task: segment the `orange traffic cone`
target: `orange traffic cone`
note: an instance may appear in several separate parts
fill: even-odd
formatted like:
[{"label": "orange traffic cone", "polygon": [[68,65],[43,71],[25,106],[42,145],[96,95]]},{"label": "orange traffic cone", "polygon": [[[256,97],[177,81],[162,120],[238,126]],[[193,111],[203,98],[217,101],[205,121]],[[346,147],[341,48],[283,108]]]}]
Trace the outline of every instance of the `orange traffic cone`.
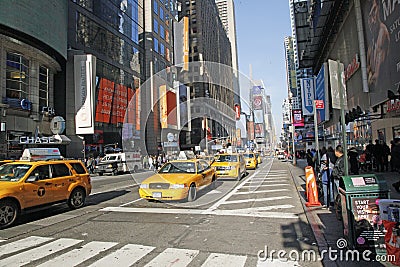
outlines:
[{"label": "orange traffic cone", "polygon": [[311,206],[321,206],[321,203],[319,202],[318,195],[318,190],[314,173],[313,169],[310,165],[305,168],[306,176],[306,195],[308,202],[307,201],[305,205],[308,207]]}]

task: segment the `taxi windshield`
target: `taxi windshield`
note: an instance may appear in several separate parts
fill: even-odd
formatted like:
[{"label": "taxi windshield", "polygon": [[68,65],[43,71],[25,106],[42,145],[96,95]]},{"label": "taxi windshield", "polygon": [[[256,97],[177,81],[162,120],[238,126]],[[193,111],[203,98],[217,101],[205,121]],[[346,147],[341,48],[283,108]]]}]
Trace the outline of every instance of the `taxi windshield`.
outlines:
[{"label": "taxi windshield", "polygon": [[159,171],[159,173],[195,173],[196,171],[194,162],[172,162],[164,165]]},{"label": "taxi windshield", "polygon": [[218,162],[237,162],[237,156],[235,155],[217,155],[215,161]]},{"label": "taxi windshield", "polygon": [[254,156],[254,154],[244,154],[244,157],[247,158],[253,158]]},{"label": "taxi windshield", "polygon": [[0,166],[0,181],[19,181],[27,172],[31,167],[31,165],[25,164],[7,164]]}]

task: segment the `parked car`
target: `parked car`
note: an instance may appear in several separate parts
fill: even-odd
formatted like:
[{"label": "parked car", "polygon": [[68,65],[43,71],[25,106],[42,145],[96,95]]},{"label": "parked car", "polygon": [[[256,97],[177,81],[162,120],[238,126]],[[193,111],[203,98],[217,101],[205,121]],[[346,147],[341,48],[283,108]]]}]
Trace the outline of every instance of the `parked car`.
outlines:
[{"label": "parked car", "polygon": [[230,154],[226,153],[224,154],[220,154],[216,155],[214,163],[212,165],[216,170],[217,178],[226,178],[224,177],[233,178],[239,180],[244,176],[246,175],[246,163],[244,158],[242,154],[238,153],[234,153]]},{"label": "parked car", "polygon": [[285,155],[284,151],[279,151],[277,154],[277,158],[280,160],[286,160],[286,153]]},{"label": "parked car", "polygon": [[67,160],[61,159],[59,160],[37,161],[23,160],[7,163],[0,166],[0,212],[1,216],[0,223],[0,229],[5,228],[13,224],[20,215],[28,209],[50,205],[57,203],[67,203],[70,208],[75,209],[84,206],[86,197],[91,193],[91,180],[88,171],[80,160]]},{"label": "parked car", "polygon": [[167,200],[180,200],[185,199],[190,202],[195,200],[197,196],[197,192],[207,186],[214,186],[216,178],[215,170],[210,165],[207,161],[200,159],[192,159],[188,160],[179,160],[168,162],[162,166],[158,173],[144,180],[140,185],[139,192],[140,197],[144,199]]}]

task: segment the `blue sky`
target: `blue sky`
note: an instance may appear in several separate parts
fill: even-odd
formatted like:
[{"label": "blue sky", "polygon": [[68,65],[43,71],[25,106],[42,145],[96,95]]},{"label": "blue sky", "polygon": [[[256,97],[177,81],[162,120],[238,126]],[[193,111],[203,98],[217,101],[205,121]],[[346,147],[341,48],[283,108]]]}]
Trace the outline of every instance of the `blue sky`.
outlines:
[{"label": "blue sky", "polygon": [[[249,76],[250,64],[252,65],[252,76],[253,80],[263,80],[267,94],[271,95],[272,109],[273,116],[275,121],[276,133],[279,137],[282,126],[282,107],[283,100],[287,95],[284,41],[284,37],[291,35],[289,4],[288,0],[234,0],[235,6],[236,26],[238,53],[239,71],[243,74]],[[241,88],[241,92],[242,96],[248,98],[248,88]]]}]

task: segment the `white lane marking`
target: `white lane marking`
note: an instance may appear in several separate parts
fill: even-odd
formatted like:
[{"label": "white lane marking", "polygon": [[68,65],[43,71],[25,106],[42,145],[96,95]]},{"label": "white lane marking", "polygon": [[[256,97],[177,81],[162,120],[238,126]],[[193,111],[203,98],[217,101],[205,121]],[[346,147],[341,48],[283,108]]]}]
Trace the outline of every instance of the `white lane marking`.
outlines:
[{"label": "white lane marking", "polygon": [[289,189],[274,189],[270,190],[254,191],[237,192],[236,191],[235,195],[247,195],[251,194],[266,193],[281,192],[285,191],[289,191]]},{"label": "white lane marking", "polygon": [[278,267],[295,267],[302,266],[296,261],[291,261],[289,260],[285,261],[281,261],[278,259],[269,259],[269,258],[265,260],[258,260],[257,265],[257,267],[267,267],[271,266]]},{"label": "white lane marking", "polygon": [[137,202],[144,199],[140,198],[138,199],[137,199],[133,201],[126,203],[125,203],[119,206],[122,207],[123,207],[131,204]]},{"label": "white lane marking", "polygon": [[0,256],[20,251],[26,249],[30,247],[33,247],[48,241],[52,240],[53,238],[40,237],[36,236],[31,236],[27,238],[26,238],[10,243],[0,246]]},{"label": "white lane marking", "polygon": [[210,194],[221,194],[222,192],[218,190],[213,190],[209,192],[208,191],[207,195]]},{"label": "white lane marking", "polygon": [[292,208],[296,207],[292,205],[288,205],[284,204],[286,205],[279,205],[267,206],[257,207],[249,208],[237,209],[234,211],[244,211],[242,212],[249,211],[257,211],[255,212],[264,211],[278,209],[285,209]]},{"label": "white lane marking", "polygon": [[47,244],[15,255],[4,259],[0,260],[0,266],[14,267],[19,267],[21,266],[37,260],[55,253],[64,249],[76,245],[84,240],[80,240],[65,238],[61,238],[57,240]]},{"label": "white lane marking", "polygon": [[216,210],[214,211],[215,215],[236,216],[250,217],[265,218],[272,218],[291,219],[298,219],[297,215],[293,213],[275,212],[267,212],[247,211],[243,211],[239,210]]},{"label": "white lane marking", "polygon": [[206,210],[211,211],[215,210],[223,203],[238,191],[245,183],[253,178],[259,171],[257,171],[254,173],[245,180],[244,181],[244,182],[240,184],[235,188],[218,201],[213,205]]},{"label": "white lane marking", "polygon": [[184,267],[188,265],[193,259],[193,258],[197,256],[199,252],[198,250],[179,249],[173,248],[167,248],[155,258],[152,261],[145,265],[145,267],[155,267],[153,266],[162,267]]},{"label": "white lane marking", "polygon": [[211,253],[211,254],[203,264],[202,267],[218,267],[222,266],[239,267],[245,266],[245,261],[246,263],[247,256],[232,255],[226,254],[215,253]]},{"label": "white lane marking", "polygon": [[[264,218],[297,218],[298,216],[292,213],[267,212],[263,212],[262,213],[263,209],[249,209],[221,210],[212,210],[184,209],[175,209],[153,208],[137,208],[115,207],[109,207],[99,210],[102,211],[106,211],[128,213],[147,213],[170,214],[181,214],[204,215],[211,215],[234,216],[241,216],[248,217],[248,216]],[[276,197],[274,198],[263,199],[259,201],[283,199],[292,197]],[[258,201],[257,200],[249,200],[252,201]],[[268,210],[266,207],[264,210]]]},{"label": "white lane marking", "polygon": [[156,248],[154,247],[147,246],[132,244],[127,244],[118,250],[93,263],[88,267],[99,267],[122,266],[131,266],[143,257]]},{"label": "white lane marking", "polygon": [[95,256],[104,251],[105,251],[118,244],[114,242],[107,242],[93,241],[77,249],[75,249],[59,256],[52,259],[38,266],[43,267],[62,266],[60,265],[69,266],[75,266]]},{"label": "white lane marking", "polygon": [[283,184],[269,184],[263,185],[265,184],[257,185],[247,185],[242,187],[241,189],[250,188],[268,187],[284,186],[288,186],[289,184],[284,183],[286,184],[281,183]]},{"label": "white lane marking", "polygon": [[279,197],[271,197],[267,198],[251,199],[237,200],[227,201],[221,204],[224,205],[235,204],[251,202],[269,201],[285,199],[289,199],[292,197],[286,196],[283,196]]}]

